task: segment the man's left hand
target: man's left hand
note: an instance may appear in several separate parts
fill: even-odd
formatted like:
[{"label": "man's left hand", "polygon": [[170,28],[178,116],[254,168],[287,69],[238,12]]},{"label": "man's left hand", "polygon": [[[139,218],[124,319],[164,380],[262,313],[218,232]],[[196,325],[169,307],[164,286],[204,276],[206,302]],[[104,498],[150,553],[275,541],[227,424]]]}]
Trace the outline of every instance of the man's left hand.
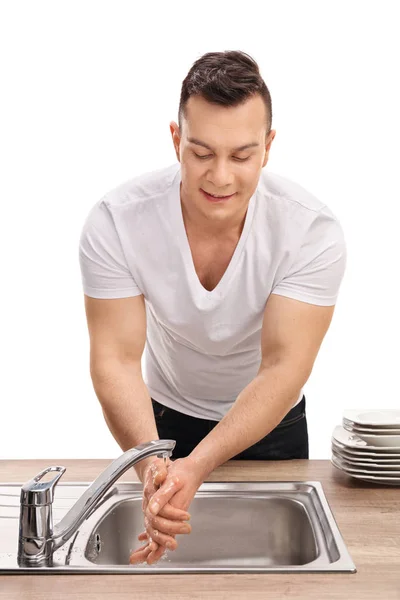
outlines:
[{"label": "man's left hand", "polygon": [[[156,543],[159,536],[158,532],[171,536],[171,532],[166,529],[162,517],[157,517],[157,515],[168,502],[172,506],[187,511],[198,489],[203,482],[203,475],[200,473],[193,460],[189,456],[171,461],[168,467],[166,479],[161,485],[159,489],[155,492],[147,506],[145,513],[145,519],[146,531],[139,535],[138,539],[143,540],[151,538]],[[137,562],[135,554],[138,553],[137,559],[141,561],[144,558],[149,565],[159,560],[166,548],[160,544],[155,550],[147,551],[144,557],[142,548],[132,554],[130,560],[131,564]]]}]

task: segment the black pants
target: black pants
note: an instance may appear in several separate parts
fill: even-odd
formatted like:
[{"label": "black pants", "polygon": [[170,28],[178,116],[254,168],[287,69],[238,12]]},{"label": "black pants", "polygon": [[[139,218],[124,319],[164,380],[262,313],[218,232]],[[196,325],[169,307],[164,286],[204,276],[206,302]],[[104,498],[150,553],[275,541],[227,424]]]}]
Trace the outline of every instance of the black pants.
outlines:
[{"label": "black pants", "polygon": [[[293,407],[276,427],[262,439],[240,453],[232,457],[232,460],[270,460],[309,459],[308,433],[305,406],[305,394],[297,406]],[[201,440],[217,425],[218,421],[197,418],[176,411],[161,404],[152,398],[153,409],[159,437],[161,439],[172,439],[177,441],[170,460],[188,456]]]}]

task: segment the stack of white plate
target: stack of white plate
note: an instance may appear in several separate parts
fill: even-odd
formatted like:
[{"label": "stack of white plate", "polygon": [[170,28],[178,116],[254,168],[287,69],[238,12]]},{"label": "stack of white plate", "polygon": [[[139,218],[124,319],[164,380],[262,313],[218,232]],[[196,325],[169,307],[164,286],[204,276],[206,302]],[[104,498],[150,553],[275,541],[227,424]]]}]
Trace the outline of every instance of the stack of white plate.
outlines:
[{"label": "stack of white plate", "polygon": [[334,429],[332,437],[332,456],[331,461],[334,466],[340,470],[355,478],[371,482],[400,486],[400,410],[394,410],[390,409],[382,410],[364,409],[366,410],[345,410],[343,414],[343,426],[338,426]]}]

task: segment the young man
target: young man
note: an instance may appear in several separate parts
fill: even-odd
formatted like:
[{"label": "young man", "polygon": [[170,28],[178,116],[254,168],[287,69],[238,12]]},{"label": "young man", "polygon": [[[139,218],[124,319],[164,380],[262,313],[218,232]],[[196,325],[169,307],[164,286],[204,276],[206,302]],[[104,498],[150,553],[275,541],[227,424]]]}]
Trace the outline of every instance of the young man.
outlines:
[{"label": "young man", "polygon": [[[178,163],[133,178],[106,194],[89,212],[80,240],[80,260],[91,349],[90,366],[92,381],[109,428],[123,450],[157,438],[177,440],[171,461],[150,458],[138,464],[137,473],[144,485],[145,532],[138,537],[147,543],[132,554],[131,562],[156,562],[167,547],[177,548],[176,534],[190,532],[187,510],[199,486],[215,468],[230,459],[275,459],[308,458],[308,437],[303,388],[310,375],[321,344],[331,321],[346,263],[346,248],[341,225],[327,206],[293,181],[264,170],[276,131],[271,129],[272,113],[270,95],[254,61],[242,52],[208,53],[196,61],[183,82],[178,123],[169,124]],[[159,505],[157,515],[150,508],[156,499]],[[141,364],[143,350],[145,369],[143,377]]]}]

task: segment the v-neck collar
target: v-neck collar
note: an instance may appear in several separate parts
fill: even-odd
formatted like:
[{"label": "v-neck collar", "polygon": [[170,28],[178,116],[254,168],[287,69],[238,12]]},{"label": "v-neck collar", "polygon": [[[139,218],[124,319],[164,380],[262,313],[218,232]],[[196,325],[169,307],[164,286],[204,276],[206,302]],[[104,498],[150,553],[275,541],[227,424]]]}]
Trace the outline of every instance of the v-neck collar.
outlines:
[{"label": "v-neck collar", "polygon": [[179,166],[171,186],[169,198],[172,218],[176,227],[177,242],[182,254],[186,268],[191,290],[198,296],[209,299],[221,298],[224,294],[235,270],[250,231],[255,209],[257,189],[250,198],[243,228],[239,239],[229,264],[222,277],[215,288],[210,291],[204,288],[199,279],[195,269],[192,255],[184,223],[182,211],[180,195],[181,170]]}]

